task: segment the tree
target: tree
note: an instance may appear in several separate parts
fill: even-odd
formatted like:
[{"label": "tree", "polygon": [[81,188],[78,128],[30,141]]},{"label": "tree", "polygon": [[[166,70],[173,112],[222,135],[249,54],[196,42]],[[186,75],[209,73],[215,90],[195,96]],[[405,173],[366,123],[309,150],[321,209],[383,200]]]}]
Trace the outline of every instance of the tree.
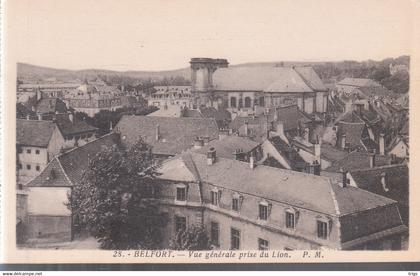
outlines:
[{"label": "tree", "polygon": [[210,246],[209,239],[205,230],[202,226],[193,225],[183,230],[178,231],[172,239],[171,238],[170,245],[171,249],[176,250],[211,250]]},{"label": "tree", "polygon": [[163,217],[159,212],[156,197],[158,190],[158,184],[155,180],[156,173],[153,167],[153,157],[151,153],[151,147],[140,140],[128,150],[118,146],[114,146],[101,151],[90,161],[87,169],[84,173],[80,182],[75,184],[69,197],[68,207],[72,211],[73,217],[83,229],[93,235],[100,243],[103,249],[157,249],[161,240],[161,230],[165,222]]}]

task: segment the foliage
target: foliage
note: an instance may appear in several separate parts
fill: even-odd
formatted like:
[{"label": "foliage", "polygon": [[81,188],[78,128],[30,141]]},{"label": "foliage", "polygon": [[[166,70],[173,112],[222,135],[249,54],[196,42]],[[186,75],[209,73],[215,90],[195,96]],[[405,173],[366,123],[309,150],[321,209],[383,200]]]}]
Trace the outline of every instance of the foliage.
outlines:
[{"label": "foliage", "polygon": [[202,226],[193,225],[183,230],[178,231],[170,241],[170,248],[174,250],[211,250],[210,246],[209,239],[205,230]]},{"label": "foliage", "polygon": [[165,223],[159,211],[155,198],[157,190],[155,178],[157,174],[153,168],[153,157],[151,153],[151,147],[140,140],[128,150],[117,146],[105,149],[100,152],[90,161],[87,169],[84,173],[80,182],[75,184],[69,197],[68,208],[72,210],[75,222],[84,230],[96,237],[104,249],[157,249],[161,240],[161,229]]},{"label": "foliage", "polygon": [[110,132],[111,122],[114,128],[123,115],[146,115],[157,110],[157,108],[153,106],[148,106],[144,107],[142,106],[140,107],[128,107],[117,109],[116,111],[102,110],[94,115],[93,117],[89,117],[86,113],[82,112],[76,112],[75,117],[81,120],[85,121],[89,124],[99,129],[99,135],[101,136]]}]

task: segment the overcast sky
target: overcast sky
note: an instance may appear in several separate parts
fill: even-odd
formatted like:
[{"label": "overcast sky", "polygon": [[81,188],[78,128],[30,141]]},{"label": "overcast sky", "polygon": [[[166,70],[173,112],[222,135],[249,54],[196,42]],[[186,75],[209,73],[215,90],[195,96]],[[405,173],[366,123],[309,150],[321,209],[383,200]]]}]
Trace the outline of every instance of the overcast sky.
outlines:
[{"label": "overcast sky", "polygon": [[342,1],[332,0],[298,0],[258,1],[234,0],[224,1],[136,0],[19,0],[10,2],[8,30],[16,34],[16,55],[18,61],[57,68],[76,69],[94,68],[120,70],[166,70],[186,67],[191,57],[227,58],[231,64],[262,61],[317,61],[350,59],[359,60],[374,59],[378,60],[410,53],[411,21],[411,1],[363,0]]}]

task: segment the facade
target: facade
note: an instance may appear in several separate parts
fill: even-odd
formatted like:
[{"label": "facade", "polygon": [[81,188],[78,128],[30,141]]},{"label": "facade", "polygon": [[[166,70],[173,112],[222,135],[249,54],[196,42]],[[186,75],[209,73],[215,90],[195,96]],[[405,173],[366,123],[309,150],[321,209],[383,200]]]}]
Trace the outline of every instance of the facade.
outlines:
[{"label": "facade", "polygon": [[172,106],[192,108],[191,86],[154,86],[155,92],[150,94],[147,98],[149,106],[153,106],[157,107],[161,109],[167,106]]},{"label": "facade", "polygon": [[285,106],[293,104],[298,105],[299,109],[310,114],[316,112],[326,112],[327,104],[327,89],[311,67],[247,67],[245,66],[229,68],[227,60],[223,59],[197,58],[192,58],[190,62],[191,68],[192,93],[196,107],[204,105],[216,107],[215,106],[226,108],[230,111],[254,110],[258,108]]},{"label": "facade", "polygon": [[332,183],[329,178],[257,165],[253,161],[245,162],[217,157],[217,152],[213,151],[206,155],[194,153],[186,153],[164,162],[159,170],[162,211],[166,212],[169,221],[162,246],[166,248],[170,237],[179,230],[194,224],[203,224],[215,249],[263,250],[272,249],[294,250],[313,249],[373,249],[396,250],[401,249],[402,236],[407,233],[407,228],[403,224],[395,201],[347,185],[347,179],[342,183]]}]

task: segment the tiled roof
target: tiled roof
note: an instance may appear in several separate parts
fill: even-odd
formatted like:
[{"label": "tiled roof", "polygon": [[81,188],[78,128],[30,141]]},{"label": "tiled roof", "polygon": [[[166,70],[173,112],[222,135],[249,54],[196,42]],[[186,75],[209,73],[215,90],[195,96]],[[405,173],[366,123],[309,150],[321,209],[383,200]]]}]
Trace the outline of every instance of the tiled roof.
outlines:
[{"label": "tiled roof", "polygon": [[200,107],[199,112],[200,110],[200,112],[204,118],[213,118],[217,121],[231,121],[231,113],[227,110],[222,108],[218,109],[217,109],[213,107]]},{"label": "tiled roof", "polygon": [[68,114],[56,114],[55,117],[57,125],[63,136],[72,135],[89,132],[95,132],[99,129],[88,124],[84,121],[82,121],[73,116],[73,122],[70,121],[69,116]]},{"label": "tiled roof", "polygon": [[[342,167],[346,171],[356,170],[358,169],[369,168],[370,164],[370,160],[369,153],[365,152],[359,152],[355,151],[348,154],[347,156],[340,160],[336,161],[333,165],[326,169],[326,171],[333,172],[339,172]],[[381,166],[389,164],[391,160],[390,156],[379,155],[375,155],[375,162],[376,166]]]},{"label": "tiled roof", "polygon": [[374,86],[372,87],[360,87],[359,89],[362,93],[368,97],[376,97],[374,96],[382,97],[397,98],[398,94],[396,94],[386,88],[382,86]]},{"label": "tiled roof", "polygon": [[259,145],[259,143],[243,137],[235,136],[228,136],[220,140],[215,140],[211,141],[206,145],[200,149],[195,150],[195,152],[206,154],[209,149],[213,147],[216,151],[219,156],[224,158],[233,159],[234,157],[233,155],[234,151],[238,149],[245,153],[249,153]]},{"label": "tiled roof", "polygon": [[348,154],[347,152],[336,148],[333,146],[327,143],[322,143],[321,146],[321,157],[324,159],[335,162],[336,161],[340,160],[346,157]]},{"label": "tiled roof", "polygon": [[103,136],[80,147],[75,148],[58,156],[53,159],[41,173],[41,174],[31,181],[27,186],[45,186],[49,187],[56,186],[71,186],[82,178],[84,172],[88,166],[90,160],[105,148],[108,148],[118,144],[119,140],[119,135],[115,133],[111,133]]},{"label": "tiled roof", "polygon": [[327,91],[327,89],[322,81],[312,67],[294,67],[295,70],[302,78],[310,88],[315,91]]},{"label": "tiled roof", "polygon": [[274,116],[276,111],[277,113],[277,122],[283,122],[283,126],[285,131],[288,131],[293,129],[297,129],[299,126],[299,122],[303,123],[303,124],[312,121],[300,111],[297,105],[291,105],[289,106],[273,108],[269,109],[269,114],[268,116],[269,122],[274,122]]},{"label": "tiled roof", "polygon": [[346,85],[360,87],[378,86],[382,86],[380,84],[373,80],[364,78],[346,78],[337,83],[339,85]]},{"label": "tiled roof", "polygon": [[61,113],[65,113],[67,112],[67,108],[65,103],[61,100],[57,98],[43,98],[36,102],[34,106],[37,113],[47,114],[48,113],[57,113],[55,112]]},{"label": "tiled roof", "polygon": [[324,88],[322,82],[312,68],[305,68],[301,69],[299,74],[296,69],[289,67],[270,67],[264,66],[262,67],[239,67],[219,68],[213,75],[213,85],[215,90],[226,91],[254,91],[277,92],[285,92],[289,93],[304,92],[311,92],[315,91],[311,87],[322,89]]},{"label": "tiled roof", "polygon": [[269,140],[277,150],[278,152],[282,154],[282,156],[286,157],[288,162],[292,169],[299,169],[306,166],[305,165],[306,163],[294,148],[281,139],[279,136],[274,136],[270,138],[269,139]]},{"label": "tiled roof", "polygon": [[16,106],[16,118],[26,118],[28,114],[31,118],[35,118],[37,117],[35,112],[34,112],[21,103],[17,103]]},{"label": "tiled roof", "polygon": [[350,147],[357,147],[361,145],[361,141],[362,133],[363,130],[366,126],[364,122],[353,112],[349,112],[351,113],[344,114],[346,115],[340,119],[337,124],[338,128],[337,133],[338,140],[338,144],[343,134],[347,135],[346,136],[346,140],[350,145]]},{"label": "tiled roof", "polygon": [[16,144],[24,146],[28,146],[47,147],[48,145],[54,130],[56,126],[53,122],[49,121],[30,120],[20,119],[16,119]]},{"label": "tiled roof", "polygon": [[[174,155],[179,153],[192,147],[195,137],[207,137],[211,140],[218,139],[219,131],[215,120],[207,118],[185,118],[142,116],[125,115],[120,120],[115,129],[121,133],[122,140],[123,144],[132,145],[141,137],[145,140],[144,141],[153,147],[153,154]],[[157,125],[159,128],[159,141],[156,140]]]},{"label": "tiled roof", "polygon": [[269,156],[263,161],[262,165],[278,168],[282,169],[286,169],[278,160],[271,156]]},{"label": "tiled roof", "polygon": [[[213,165],[207,165],[206,156],[202,154],[194,153],[186,153],[177,157],[183,160],[189,160],[189,162],[185,162],[186,167],[196,176],[197,180],[213,184],[213,185],[266,199],[285,203],[296,207],[303,208],[335,216],[340,216],[394,203],[392,200],[351,187],[344,188],[332,183],[329,178],[303,173],[260,165],[251,170],[248,163],[219,157]],[[167,161],[162,166],[163,170],[170,167],[171,162],[177,158]]]},{"label": "tiled roof", "polygon": [[[350,172],[353,179],[356,183],[357,187],[371,192],[380,195],[396,200],[400,205],[400,211],[404,221],[407,223],[408,219],[409,193],[409,175],[408,166],[405,164],[400,164],[396,165],[390,165],[366,169],[355,170]],[[386,187],[384,188],[382,181],[383,174],[385,177],[385,181]],[[388,189],[386,192],[385,188]]]}]

